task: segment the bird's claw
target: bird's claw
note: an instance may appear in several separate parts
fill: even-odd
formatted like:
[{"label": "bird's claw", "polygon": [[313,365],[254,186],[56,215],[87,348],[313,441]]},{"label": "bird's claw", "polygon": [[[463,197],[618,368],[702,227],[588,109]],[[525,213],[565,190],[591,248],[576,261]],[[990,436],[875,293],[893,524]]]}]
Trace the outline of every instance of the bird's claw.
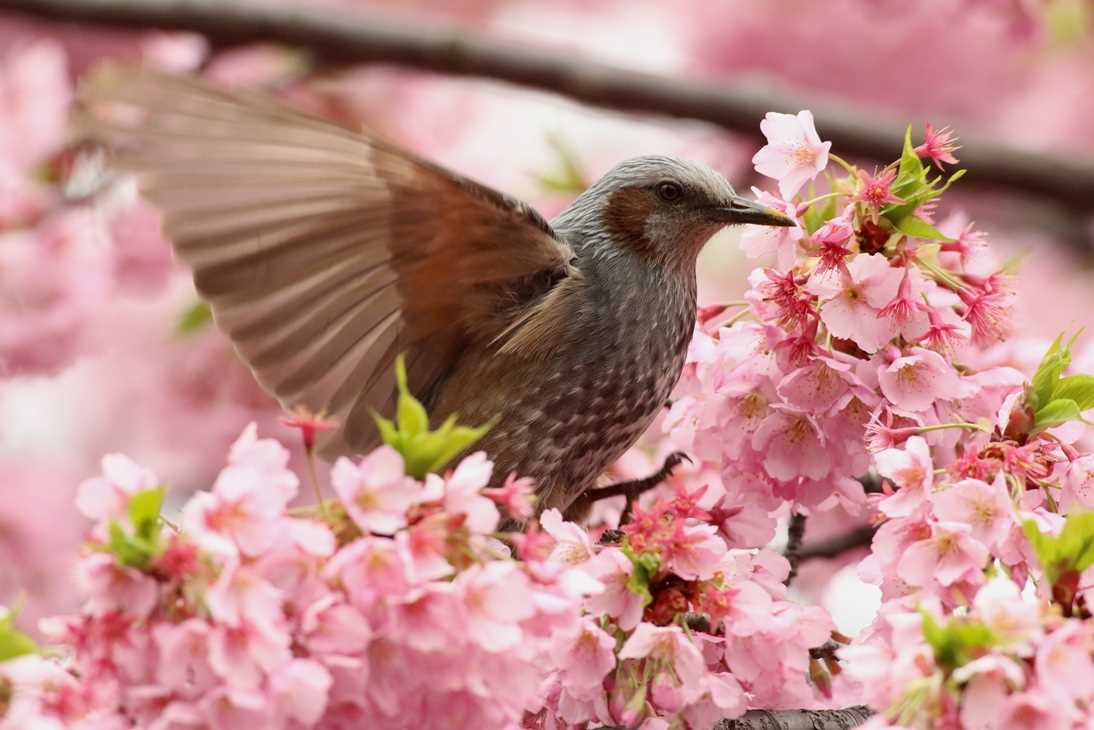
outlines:
[{"label": "bird's claw", "polygon": [[603,499],[623,495],[627,500],[621,520],[621,525],[629,517],[634,501],[644,493],[657,486],[673,475],[675,469],[683,462],[694,463],[690,456],[682,451],[674,451],[665,458],[660,469],[648,477],[616,483],[588,491],[575,502],[571,509],[575,511],[580,510],[585,511],[593,502]]}]

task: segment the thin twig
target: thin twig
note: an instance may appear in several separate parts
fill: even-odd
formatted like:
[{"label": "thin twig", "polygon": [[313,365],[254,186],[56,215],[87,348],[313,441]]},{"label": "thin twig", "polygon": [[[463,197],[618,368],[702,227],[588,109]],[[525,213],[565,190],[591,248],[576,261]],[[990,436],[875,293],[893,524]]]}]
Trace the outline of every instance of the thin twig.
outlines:
[{"label": "thin twig", "polygon": [[[562,94],[583,102],[613,109],[695,119],[754,136],[758,134],[758,122],[767,111],[813,110],[821,133],[843,154],[884,161],[897,157],[904,123],[880,118],[876,110],[857,108],[850,104],[777,91],[773,88],[688,78],[670,78],[620,68],[558,52],[502,40],[452,24],[399,21],[373,13],[305,9],[304,4],[284,6],[217,0],[3,0],[1,12],[16,12],[52,20],[77,22],[114,28],[180,30],[202,33],[216,49],[254,42],[275,42],[306,49],[316,61],[336,64],[389,63],[454,75],[484,77]],[[964,134],[961,164],[969,169],[967,182],[1043,198],[1078,212],[1094,212],[1094,159],[1080,154],[1045,154],[998,144]]]},{"label": "thin twig", "polygon": [[800,556],[806,525],[806,515],[798,512],[793,512],[789,521],[787,545],[784,554],[790,564],[790,571],[784,582],[788,587],[796,577],[800,560]]}]

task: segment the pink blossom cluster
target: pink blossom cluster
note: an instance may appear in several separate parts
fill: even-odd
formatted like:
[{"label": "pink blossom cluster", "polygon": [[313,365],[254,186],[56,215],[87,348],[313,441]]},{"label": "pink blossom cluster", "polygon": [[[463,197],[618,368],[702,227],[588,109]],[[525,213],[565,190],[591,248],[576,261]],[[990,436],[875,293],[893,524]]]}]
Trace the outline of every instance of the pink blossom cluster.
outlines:
[{"label": "pink blossom cluster", "polygon": [[257,437],[253,425],[233,444],[228,462],[209,491],[198,492],[184,505],[179,530],[162,524],[153,503],[162,493],[153,474],[120,454],[104,458],[102,475],[81,484],[76,505],[96,522],[78,572],[85,603],[78,615],[43,620],[43,632],[64,651],[64,665],[2,665],[13,695],[0,722],[1,728],[153,728],[157,730],[283,728],[516,727],[525,713],[542,710],[541,685],[550,679],[559,645],[589,625],[579,615],[583,598],[601,586],[583,572],[537,560],[515,561],[492,535],[500,516],[497,504],[526,499],[526,482],[484,494],[492,466],[483,453],[472,454],[444,475],[417,480],[405,474],[401,455],[386,445],[359,461],[339,460],[330,476],[339,499],[300,511],[287,507],[298,489],[298,477],[287,468],[288,452],[277,442]]},{"label": "pink blossom cluster", "polygon": [[[839,506],[867,513],[878,526],[869,556],[857,567],[861,578],[880,587],[885,604],[872,629],[831,668],[881,712],[876,727],[1088,727],[1094,679],[1094,511],[1094,458],[1084,451],[1084,412],[1094,407],[1094,377],[1071,373],[1071,343],[1058,338],[1031,374],[998,364],[991,351],[1010,331],[1010,270],[993,258],[982,235],[957,215],[936,224],[938,198],[962,173],[936,173],[957,162],[953,134],[928,125],[921,145],[907,137],[901,159],[868,173],[831,154],[806,111],[797,115],[769,114],[761,128],[769,142],[753,159],[758,172],[778,181],[779,196],[756,189],[758,198],[795,219],[795,227],[752,229],[741,236],[745,254],[771,258],[775,265],[753,271],[745,301],[703,309],[681,383],[665,427],[671,441],[702,459],[706,469],[720,469],[726,492],[722,503],[760,504],[772,511],[789,499],[803,512]],[[1056,691],[1048,660],[1051,651],[1072,676]],[[867,497],[859,478],[872,475],[875,490]],[[1036,596],[1029,604],[1020,595],[1026,585]],[[843,174],[828,170],[834,160]]]},{"label": "pink blossom cluster", "polygon": [[93,151],[67,146],[66,120],[72,93],[64,49],[57,43],[41,40],[16,44],[0,55],[0,159],[0,312],[6,321],[0,337],[0,377],[55,373],[81,355],[96,350],[101,343],[96,318],[102,314],[107,298],[117,292],[159,290],[170,272],[170,252],[159,236],[157,215],[137,202],[132,186],[122,186],[101,195],[105,181],[101,157]]},{"label": "pink blossom cluster", "polygon": [[[794,707],[822,703],[824,691],[810,684],[810,650],[830,639],[832,623],[824,610],[791,602],[784,584],[790,564],[775,552],[734,550],[699,503],[704,490],[678,492],[638,511],[613,541],[595,544],[586,530],[550,509],[522,533],[507,533],[518,560],[496,534],[502,513],[528,518],[531,482],[511,477],[500,487],[487,489],[493,465],[480,451],[443,473],[409,477],[400,451],[386,445],[357,461],[339,459],[329,477],[338,498],[307,508],[289,508],[299,486],[286,450],[275,441],[258,438],[253,424],[238,438],[211,489],[194,494],[182,508],[178,527],[158,514],[164,494],[154,474],[119,453],[103,458],[101,475],[79,485],[76,507],[94,522],[77,572],[84,603],[79,614],[43,619],[41,628],[63,657],[59,662],[27,654],[0,664],[0,684],[11,697],[0,705],[1,730],[34,727],[80,730],[189,729],[404,727],[561,728],[605,724],[654,730],[675,726],[704,730],[751,707]],[[327,422],[300,416],[293,419],[308,438]]]},{"label": "pink blossom cluster", "polygon": [[731,549],[707,511],[697,506],[705,488],[691,493],[678,489],[675,495],[658,499],[648,508],[637,507],[634,518],[606,544],[593,544],[587,532],[552,509],[540,518],[544,529],[554,540],[548,562],[580,568],[604,587],[585,599],[584,630],[556,647],[557,672],[549,694],[547,711],[538,718],[542,727],[593,727],[604,725],[660,730],[675,727],[705,730],[721,719],[737,717],[750,708],[818,706],[824,702],[825,689],[810,684],[810,649],[826,643],[833,631],[831,619],[823,609],[790,601],[784,583],[790,569],[787,560],[774,552]]},{"label": "pink blossom cluster", "polygon": [[[742,246],[749,257],[770,256],[776,265],[754,270],[742,309],[728,322],[721,316],[699,323],[677,395],[665,425],[673,443],[721,469],[726,487],[774,510],[781,500],[794,500],[805,509],[862,508],[866,498],[857,479],[870,467],[869,448],[891,438],[892,429],[906,427],[932,433],[932,444],[953,450],[965,429],[980,430],[979,420],[994,418],[1005,397],[1022,386],[1023,376],[1012,368],[962,369],[952,363],[1004,337],[1009,326],[1010,292],[1007,273],[992,257],[971,225],[948,237],[932,223],[938,198],[947,185],[929,164],[953,162],[954,143],[949,131],[929,129],[925,143],[914,148],[908,141],[902,159],[873,174],[847,165],[844,176],[831,174],[829,145],[819,139],[809,111],[793,115],[769,113],[761,128],[770,141],[754,158],[757,171],[778,181],[781,197],[756,189],[758,199],[792,217],[798,225],[785,228],[753,227],[742,235]],[[829,192],[818,195],[812,182],[823,171]]]},{"label": "pink blossom cluster", "polygon": [[893,601],[885,605],[881,615],[859,643],[840,652],[847,676],[861,682],[865,701],[880,712],[863,727],[872,730],[895,728],[989,728],[1003,730],[1088,728],[1094,717],[1094,624],[1088,612],[1085,618],[1061,615],[1060,607],[1042,596],[1023,596],[1017,584],[1003,575],[989,580],[960,615],[949,615],[938,601]]}]

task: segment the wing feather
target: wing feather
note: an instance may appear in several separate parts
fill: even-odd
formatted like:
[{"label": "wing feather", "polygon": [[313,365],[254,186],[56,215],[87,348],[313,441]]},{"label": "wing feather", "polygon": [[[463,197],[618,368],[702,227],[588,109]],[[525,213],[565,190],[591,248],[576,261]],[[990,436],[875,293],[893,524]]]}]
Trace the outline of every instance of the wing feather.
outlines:
[{"label": "wing feather", "polygon": [[377,442],[369,411],[391,412],[394,404],[393,360],[406,352],[411,388],[427,397],[438,393],[461,352],[468,347],[502,347],[510,327],[559,281],[572,274],[573,253],[534,210],[511,198],[368,136],[297,111],[258,93],[222,90],[198,80],[109,65],[94,73],[82,90],[78,120],[83,133],[107,146],[115,163],[138,174],[143,195],[163,210],[165,232],[181,259],[193,268],[196,289],[211,305],[215,319],[263,385],[287,407],[303,406],[335,416],[343,424],[326,442],[326,455],[364,450]]}]

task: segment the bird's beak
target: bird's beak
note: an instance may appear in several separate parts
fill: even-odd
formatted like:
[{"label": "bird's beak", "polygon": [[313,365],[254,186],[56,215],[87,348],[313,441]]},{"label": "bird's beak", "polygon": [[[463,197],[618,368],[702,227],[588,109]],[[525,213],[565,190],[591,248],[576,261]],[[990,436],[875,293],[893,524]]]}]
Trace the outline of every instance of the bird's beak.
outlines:
[{"label": "bird's beak", "polygon": [[796,225],[795,221],[783,213],[771,208],[763,206],[756,202],[739,197],[732,197],[728,206],[719,206],[708,209],[708,213],[716,222],[728,224],[743,223],[772,226],[792,227]]}]

